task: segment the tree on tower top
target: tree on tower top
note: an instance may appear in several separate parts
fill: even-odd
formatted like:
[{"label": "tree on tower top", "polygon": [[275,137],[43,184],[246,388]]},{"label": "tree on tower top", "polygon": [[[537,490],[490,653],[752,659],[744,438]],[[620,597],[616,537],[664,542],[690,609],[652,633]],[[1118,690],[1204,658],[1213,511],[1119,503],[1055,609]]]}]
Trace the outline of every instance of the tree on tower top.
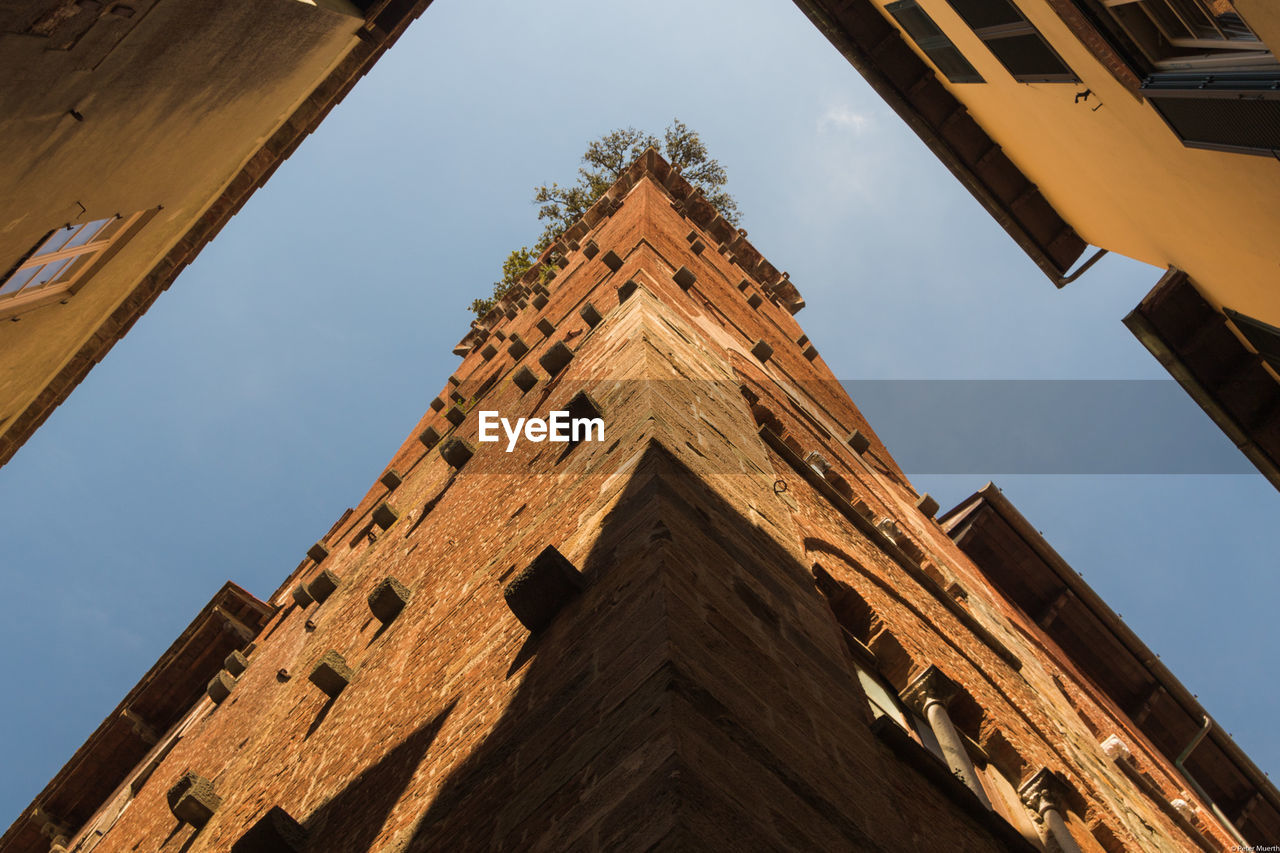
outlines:
[{"label": "tree on tower top", "polygon": [[629,165],[651,147],[659,151],[704,198],[716,207],[727,221],[737,226],[740,216],[736,200],[726,191],[727,173],[718,162],[710,157],[699,134],[675,118],[661,139],[630,127],[615,130],[591,142],[582,156],[576,183],[563,187],[556,182],[536,188],[534,203],[540,205],[537,217],[545,223],[539,239],[532,248],[525,246],[511,252],[503,265],[502,275],[489,298],[474,300],[470,307],[477,317],[483,317],[496,303],[535,263],[544,250],[585,213],[618,179]]}]

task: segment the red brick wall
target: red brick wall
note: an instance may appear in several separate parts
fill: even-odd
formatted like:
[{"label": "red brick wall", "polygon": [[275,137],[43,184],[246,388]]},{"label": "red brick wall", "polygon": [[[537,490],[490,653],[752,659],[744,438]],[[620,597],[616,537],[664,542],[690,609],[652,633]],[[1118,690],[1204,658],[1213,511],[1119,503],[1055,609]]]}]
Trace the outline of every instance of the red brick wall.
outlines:
[{"label": "red brick wall", "polygon": [[[1086,846],[1100,824],[1133,849],[1185,849],[1187,838],[1107,763],[1088,728],[1051,681],[1055,674],[1072,685],[1072,701],[1109,726],[1109,712],[1046,657],[1027,620],[1002,602],[936,524],[912,507],[917,495],[820,359],[806,359],[795,319],[768,298],[752,309],[747,298],[777,276],[742,247],[739,265],[718,251],[726,226],[695,207],[684,217],[661,182],[682,186],[652,154],[624,179],[625,199],[612,216],[589,215],[595,259],[571,250],[543,309],[525,308],[497,328],[533,347],[518,361],[546,380],[537,358],[564,339],[576,355],[562,375],[523,394],[509,379],[515,364],[502,340],[490,361],[475,347],[454,374],[467,417],[456,429],[437,411],[425,414],[390,463],[404,479],[390,494],[379,482],[325,540],[331,552],[319,567],[306,560],[273,599],[282,607],[262,636],[229,700],[197,706],[180,739],[119,815],[103,815],[100,851],[226,851],[265,810],[278,805],[310,829],[310,851],[645,849],[1000,850],[991,830],[878,738],[841,629],[812,573],[815,562],[868,603],[914,667],[935,663],[960,684],[968,697],[955,708],[956,722],[1003,763],[1033,773],[1043,765],[1062,773],[1080,794],[1072,821]],[[934,573],[964,587],[967,622],[857,525],[760,435],[743,383],[804,453],[819,449],[874,515],[894,518]],[[605,412],[606,440],[564,453],[562,444],[477,444],[477,409],[514,416],[543,415],[585,388]],[[532,637],[503,603],[503,584],[551,544],[584,572],[589,585],[544,632]],[[187,770],[214,780],[223,804],[202,831],[177,825],[164,794]],[[349,686],[332,702],[306,679],[317,658],[336,649],[356,671]],[[386,629],[372,617],[364,598],[388,575],[413,591],[408,606]],[[425,426],[470,441],[477,454],[458,472],[415,438]],[[296,607],[287,590],[324,568],[341,576],[340,587],[324,604]],[[389,529],[366,534],[373,508],[385,498],[401,515]],[[858,458],[842,441],[855,427],[873,438],[869,456]],[[590,330],[577,311],[589,299],[606,319]],[[698,276],[688,293],[671,279],[681,265]],[[1168,767],[1143,754],[1161,785],[1172,785]],[[641,288],[620,306],[615,288],[630,278]],[[765,365],[749,354],[758,338],[774,347]],[[707,249],[695,256],[685,235],[696,229]],[[603,264],[610,249],[624,260],[616,273]],[[548,339],[535,326],[542,317],[557,326]]]}]

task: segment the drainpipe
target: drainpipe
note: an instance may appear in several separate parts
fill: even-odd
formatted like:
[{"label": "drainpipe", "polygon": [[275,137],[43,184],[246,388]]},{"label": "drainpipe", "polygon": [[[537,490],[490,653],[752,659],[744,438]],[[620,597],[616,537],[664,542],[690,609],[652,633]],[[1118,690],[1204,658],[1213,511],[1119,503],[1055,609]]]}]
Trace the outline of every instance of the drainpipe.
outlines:
[{"label": "drainpipe", "polygon": [[946,706],[958,691],[958,686],[932,664],[914,679],[901,694],[902,701],[927,720],[943,752],[943,756],[951,770],[971,791],[989,811],[993,808],[978,778],[974,767],[960,735],[951,721]]},{"label": "drainpipe", "polygon": [[1074,282],[1087,271],[1104,256],[1108,254],[1108,250],[1104,248],[1099,248],[1096,252],[1072,273],[1065,276],[1054,278],[1053,281],[1056,287],[1061,288]]},{"label": "drainpipe", "polygon": [[1223,813],[1217,805],[1186,768],[1184,764],[1191,754],[1209,733],[1213,725],[1212,721],[1209,716],[1204,715],[1202,727],[1173,763],[1176,768],[1196,793],[1218,819],[1222,825],[1241,847],[1249,847],[1248,843],[1233,823]]},{"label": "drainpipe", "polygon": [[1067,789],[1060,777],[1047,768],[1043,768],[1030,779],[1020,788],[1019,793],[1024,803],[1039,815],[1046,825],[1050,836],[1063,853],[1083,853],[1069,831],[1062,815],[1063,803]]}]

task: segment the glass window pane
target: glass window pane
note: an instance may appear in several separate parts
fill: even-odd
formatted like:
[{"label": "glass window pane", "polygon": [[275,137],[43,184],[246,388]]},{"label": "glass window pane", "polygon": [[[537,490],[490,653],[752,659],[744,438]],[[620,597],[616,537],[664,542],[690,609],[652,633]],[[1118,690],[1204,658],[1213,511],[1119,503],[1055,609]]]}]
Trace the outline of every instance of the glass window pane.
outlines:
[{"label": "glass window pane", "polygon": [[1021,13],[1007,0],[948,0],[948,2],[966,23],[974,29],[1012,24],[1025,20]]},{"label": "glass window pane", "polygon": [[5,295],[16,293],[43,268],[39,265],[21,268],[16,272],[0,286],[0,295]]},{"label": "glass window pane", "polygon": [[60,260],[49,263],[40,268],[39,272],[30,282],[27,286],[27,289],[38,287],[49,283],[55,280],[65,267],[67,267],[75,258],[65,258]]},{"label": "glass window pane", "polygon": [[78,247],[84,245],[89,242],[102,231],[105,226],[113,219],[107,218],[88,223],[82,226],[61,248],[68,249]]},{"label": "glass window pane", "polygon": [[1067,67],[1047,43],[1037,33],[1001,38],[991,38],[986,41],[988,47],[1015,78],[1023,82],[1032,82],[1059,79],[1075,79],[1073,72]]},{"label": "glass window pane", "polygon": [[902,28],[948,79],[951,83],[983,83],[983,79],[915,0],[900,0],[886,6],[886,10],[891,14]]},{"label": "glass window pane", "polygon": [[906,730],[911,732],[911,726],[896,697],[891,694],[881,683],[877,678],[859,668],[857,670],[860,682],[871,704],[876,716],[888,716]]},{"label": "glass window pane", "polygon": [[57,230],[36,250],[35,255],[41,255],[50,253],[62,248],[75,233],[79,230],[81,226],[67,226]]}]

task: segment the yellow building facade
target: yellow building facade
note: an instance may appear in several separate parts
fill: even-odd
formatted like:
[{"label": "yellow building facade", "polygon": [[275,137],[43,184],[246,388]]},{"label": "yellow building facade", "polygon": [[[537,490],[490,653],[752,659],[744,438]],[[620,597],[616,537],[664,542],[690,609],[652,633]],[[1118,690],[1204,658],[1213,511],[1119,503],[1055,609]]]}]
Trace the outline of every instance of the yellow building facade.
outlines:
[{"label": "yellow building facade", "polygon": [[182,0],[134,0],[102,3],[71,0],[15,0],[0,7],[0,12],[0,121],[0,357],[0,464],[6,462],[217,232],[394,41],[431,0],[228,0],[214,4]]},{"label": "yellow building facade", "polygon": [[1280,240],[1280,66],[1271,48],[1280,44],[1280,6],[1268,0],[796,0],[798,4],[1060,287],[1071,283],[1105,249],[1169,270],[1125,323],[1270,480],[1280,486],[1280,387],[1275,383],[1280,359]]}]

